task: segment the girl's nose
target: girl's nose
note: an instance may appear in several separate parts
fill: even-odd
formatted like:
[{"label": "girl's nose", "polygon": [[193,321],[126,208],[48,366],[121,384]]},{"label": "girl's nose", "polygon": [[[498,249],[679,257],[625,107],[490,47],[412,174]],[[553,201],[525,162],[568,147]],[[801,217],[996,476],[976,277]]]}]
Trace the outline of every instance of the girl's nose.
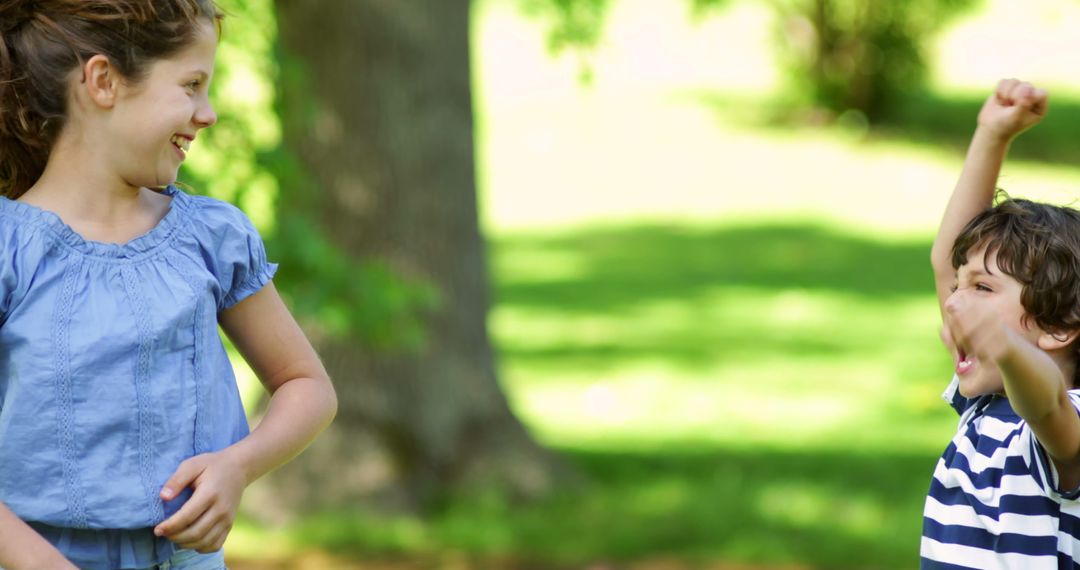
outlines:
[{"label": "girl's nose", "polygon": [[217,115],[209,101],[206,101],[197,111],[194,117],[195,122],[202,128],[206,128],[211,126],[217,122]]}]

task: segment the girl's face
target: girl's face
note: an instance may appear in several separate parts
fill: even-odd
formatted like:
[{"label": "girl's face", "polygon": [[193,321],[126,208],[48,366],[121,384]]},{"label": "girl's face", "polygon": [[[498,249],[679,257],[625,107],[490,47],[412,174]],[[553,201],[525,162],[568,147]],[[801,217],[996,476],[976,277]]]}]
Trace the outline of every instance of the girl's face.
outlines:
[{"label": "girl's face", "polygon": [[199,131],[214,124],[217,118],[208,98],[208,90],[213,74],[218,36],[211,22],[202,22],[199,31],[189,46],[169,58],[159,60],[151,64],[145,77],[137,83],[123,85],[120,89],[116,104],[106,125],[115,144],[110,150],[110,158],[123,181],[134,187],[161,187],[175,182],[179,168]]}]

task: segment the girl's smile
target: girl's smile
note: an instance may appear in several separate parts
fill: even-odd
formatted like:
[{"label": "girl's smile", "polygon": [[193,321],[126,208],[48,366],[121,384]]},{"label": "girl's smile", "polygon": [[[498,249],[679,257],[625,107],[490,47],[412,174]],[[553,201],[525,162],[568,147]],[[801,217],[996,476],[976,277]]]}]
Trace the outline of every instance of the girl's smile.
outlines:
[{"label": "girl's smile", "polygon": [[169,57],[152,63],[145,78],[131,84],[121,85],[116,104],[112,111],[114,115],[106,124],[110,138],[126,142],[109,149],[110,161],[125,182],[132,187],[160,187],[175,182],[180,166],[186,158],[198,131],[214,124],[218,119],[209,99],[209,88],[213,74],[217,43],[216,30],[208,23],[203,23],[189,46]]},{"label": "girl's smile", "polygon": [[181,159],[185,158],[190,146],[194,139],[194,136],[181,135],[174,135],[170,141],[177,149],[180,155]]}]

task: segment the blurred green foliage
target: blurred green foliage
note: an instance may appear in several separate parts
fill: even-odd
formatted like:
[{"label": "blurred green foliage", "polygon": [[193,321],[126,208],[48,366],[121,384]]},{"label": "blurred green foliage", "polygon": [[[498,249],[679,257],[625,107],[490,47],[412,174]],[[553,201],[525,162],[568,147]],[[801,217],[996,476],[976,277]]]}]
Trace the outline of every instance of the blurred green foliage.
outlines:
[{"label": "blurred green foliage", "polygon": [[602,34],[603,24],[610,0],[525,0],[521,5],[526,14],[544,21],[549,26],[548,47],[554,54],[569,48],[592,48],[596,46]]},{"label": "blurred green foliage", "polygon": [[[309,88],[300,63],[294,62],[286,67],[277,43],[277,24],[272,0],[221,0],[221,7],[226,11],[211,97],[220,119],[217,124],[200,135],[198,147],[183,167],[180,179],[197,191],[238,204],[252,219],[265,238],[270,259],[281,264],[275,282],[308,331],[316,336],[349,337],[386,350],[406,350],[419,346],[424,340],[423,315],[437,304],[438,295],[428,283],[404,280],[378,259],[360,259],[334,245],[317,218],[316,209],[301,207],[316,201],[321,190],[299,162],[285,150],[282,139],[282,117],[289,111],[281,108],[279,90],[283,81],[291,81],[295,90]],[[303,113],[290,120],[305,121]]]},{"label": "blurred green foliage", "polygon": [[589,57],[601,39],[605,17],[610,5],[611,0],[523,0],[521,7],[524,13],[537,20],[549,29],[547,42],[549,51],[555,56],[570,51],[579,57],[579,79],[586,84],[592,82],[593,70]]},{"label": "blurred green foliage", "polygon": [[[934,457],[884,450],[876,454],[798,452],[770,450],[670,449],[650,452],[557,450],[593,481],[586,492],[567,491],[541,504],[514,505],[480,496],[452,503],[431,521],[366,513],[326,513],[294,529],[291,539],[295,545],[316,545],[329,551],[368,560],[401,558],[433,561],[429,568],[444,567],[434,562],[450,553],[470,561],[469,568],[510,567],[514,568],[577,569],[608,564],[670,560],[666,568],[709,568],[720,559],[728,564],[763,565],[791,564],[798,568],[845,569],[904,569],[916,566],[922,502]],[[495,560],[517,561],[501,567]]]},{"label": "blurred green foliage", "polygon": [[927,62],[925,50],[932,36],[958,15],[977,4],[978,0],[770,0],[780,17],[776,43],[780,48],[780,64],[788,69],[786,76],[792,82],[791,92],[810,97],[808,103],[839,113],[851,109],[862,113],[874,123],[902,98],[920,91],[925,86]]},{"label": "blurred green foliage", "polygon": [[[776,57],[789,83],[785,92],[786,104],[801,110],[808,108],[826,111],[830,119],[847,111],[855,111],[871,122],[877,122],[904,97],[921,92],[925,86],[927,74],[926,47],[930,39],[958,16],[979,5],[980,0],[737,0],[744,2],[764,2],[776,12]],[[554,54],[571,49],[583,58],[598,45],[610,3],[606,0],[525,0],[524,10],[548,26],[548,46]],[[689,0],[692,13],[698,19],[732,5],[733,0]]]},{"label": "blurred green foliage", "polygon": [[[879,126],[880,132],[920,143],[939,145],[953,149],[959,154],[965,151],[975,126],[975,118],[985,101],[985,96],[959,96],[945,97],[926,92],[901,100]],[[1080,165],[1080,145],[1076,144],[1077,127],[1080,123],[1080,102],[1073,98],[1052,95],[1048,119],[1019,137],[1010,148],[1010,160],[1023,160],[1067,166]]]}]

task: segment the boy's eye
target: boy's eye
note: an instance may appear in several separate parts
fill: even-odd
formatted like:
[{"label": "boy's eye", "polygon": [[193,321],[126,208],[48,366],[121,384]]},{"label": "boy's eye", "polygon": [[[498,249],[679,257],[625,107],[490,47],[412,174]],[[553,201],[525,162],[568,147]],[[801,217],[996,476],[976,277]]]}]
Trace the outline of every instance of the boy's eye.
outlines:
[{"label": "boy's eye", "polygon": [[975,289],[978,291],[992,292],[992,289],[986,285],[981,283],[979,283],[975,285]]},{"label": "boy's eye", "polygon": [[194,90],[198,90],[198,89],[201,85],[202,84],[200,80],[193,80],[189,82],[186,84],[187,88],[194,91]]},{"label": "boy's eye", "polygon": [[954,283],[949,287],[949,291],[952,293],[954,293],[956,292],[958,288],[958,284]]}]

